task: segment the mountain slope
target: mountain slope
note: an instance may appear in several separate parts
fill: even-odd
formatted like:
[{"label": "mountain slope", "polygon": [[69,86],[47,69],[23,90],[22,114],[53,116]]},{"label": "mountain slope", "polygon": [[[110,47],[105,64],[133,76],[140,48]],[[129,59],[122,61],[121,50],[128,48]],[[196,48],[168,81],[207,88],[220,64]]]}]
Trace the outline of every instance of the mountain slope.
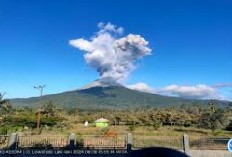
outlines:
[{"label": "mountain slope", "polygon": [[[201,100],[185,99],[181,98],[164,96],[137,91],[126,88],[122,86],[114,85],[109,86],[93,86],[79,90],[71,91],[57,94],[42,96],[44,97],[35,97],[24,99],[10,99],[11,103],[15,106],[25,106],[34,107],[39,104],[43,103],[47,101],[52,101],[56,103],[60,106],[67,108],[92,109],[92,110],[97,109],[127,109],[139,107],[144,107],[148,106],[155,107],[165,107],[173,105],[179,105],[183,103],[187,104],[198,103],[204,105],[208,105],[209,100]],[[220,101],[216,100],[216,102],[219,107],[223,107],[227,106],[228,102],[224,101]]]}]

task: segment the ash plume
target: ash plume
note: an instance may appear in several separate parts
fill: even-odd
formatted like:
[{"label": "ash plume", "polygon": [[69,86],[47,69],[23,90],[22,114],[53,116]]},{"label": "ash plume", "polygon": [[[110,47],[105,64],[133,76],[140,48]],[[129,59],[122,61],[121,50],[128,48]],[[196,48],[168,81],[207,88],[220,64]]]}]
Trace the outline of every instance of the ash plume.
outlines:
[{"label": "ash plume", "polygon": [[105,24],[101,22],[98,25],[99,31],[88,40],[81,38],[68,41],[70,45],[79,49],[86,52],[84,55],[87,64],[96,69],[99,74],[101,79],[108,80],[114,82],[121,82],[126,79],[129,75],[136,67],[135,62],[139,59],[143,58],[143,57],[151,54],[151,50],[148,46],[148,42],[142,36],[138,35],[130,34],[124,37],[119,38],[123,33],[124,29],[122,27],[118,27],[110,23]]}]

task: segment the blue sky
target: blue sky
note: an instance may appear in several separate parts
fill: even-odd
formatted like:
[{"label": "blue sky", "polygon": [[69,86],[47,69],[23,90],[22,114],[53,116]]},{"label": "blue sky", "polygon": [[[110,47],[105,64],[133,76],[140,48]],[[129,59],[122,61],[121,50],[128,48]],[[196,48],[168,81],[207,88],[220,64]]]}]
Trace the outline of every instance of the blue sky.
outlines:
[{"label": "blue sky", "polygon": [[124,37],[130,33],[140,35],[149,42],[149,46],[152,50],[152,55],[146,56],[142,59],[136,61],[137,69],[132,72],[129,77],[125,80],[125,84],[132,85],[134,89],[142,87],[151,89],[151,91],[180,96],[185,96],[191,92],[202,92],[202,87],[206,93],[210,90],[211,94],[232,100],[232,75],[231,71],[232,63],[231,61],[232,57],[232,1],[228,0],[156,0],[87,0],[61,0],[57,1],[53,0],[23,0],[19,1],[7,0],[0,0],[0,88],[0,92],[7,92],[6,96],[9,98],[38,96],[39,92],[33,89],[34,85],[46,84],[45,94],[59,93],[67,90],[79,88],[91,82],[100,76],[95,69],[90,67],[86,62],[83,56],[86,53],[74,47],[69,44],[69,40],[83,38],[89,40],[98,30],[97,25],[99,22],[110,23],[124,28]]}]

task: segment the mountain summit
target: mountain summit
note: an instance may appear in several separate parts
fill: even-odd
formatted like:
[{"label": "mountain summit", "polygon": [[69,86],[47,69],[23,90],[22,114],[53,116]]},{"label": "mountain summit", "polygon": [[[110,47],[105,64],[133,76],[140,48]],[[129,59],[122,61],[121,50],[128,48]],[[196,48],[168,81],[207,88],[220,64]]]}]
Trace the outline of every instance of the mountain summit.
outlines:
[{"label": "mountain summit", "polygon": [[122,84],[118,83],[112,79],[110,78],[101,78],[103,79],[98,79],[89,84],[84,86],[85,87],[83,87],[78,90],[83,90],[92,88],[97,87],[124,87]]},{"label": "mountain summit", "polygon": [[[99,79],[77,90],[70,91],[56,94],[49,95],[45,95],[41,97],[35,97],[23,99],[11,99],[10,101],[13,106],[21,107],[23,106],[34,107],[39,104],[43,104],[46,102],[51,101],[59,105],[60,107],[68,109],[76,108],[86,110],[94,110],[111,109],[115,110],[130,109],[141,107],[148,107],[164,108],[170,106],[174,106],[172,105],[178,106],[182,104],[190,105],[195,104],[200,104],[206,107],[210,101],[210,100],[185,99],[184,98],[164,96],[162,95],[147,93],[139,91],[129,89],[120,84],[113,81],[109,81],[109,79]],[[227,107],[229,102],[216,100],[215,101],[218,107]]]}]

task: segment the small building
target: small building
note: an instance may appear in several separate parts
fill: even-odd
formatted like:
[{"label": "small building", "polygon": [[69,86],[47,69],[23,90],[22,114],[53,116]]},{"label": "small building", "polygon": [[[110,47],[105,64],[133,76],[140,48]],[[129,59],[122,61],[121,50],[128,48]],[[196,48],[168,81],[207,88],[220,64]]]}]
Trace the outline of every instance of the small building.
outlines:
[{"label": "small building", "polygon": [[109,126],[109,120],[108,120],[104,118],[101,118],[95,121],[96,127],[105,127]]},{"label": "small building", "polygon": [[85,121],[84,126],[87,127],[88,125],[88,121]]}]

